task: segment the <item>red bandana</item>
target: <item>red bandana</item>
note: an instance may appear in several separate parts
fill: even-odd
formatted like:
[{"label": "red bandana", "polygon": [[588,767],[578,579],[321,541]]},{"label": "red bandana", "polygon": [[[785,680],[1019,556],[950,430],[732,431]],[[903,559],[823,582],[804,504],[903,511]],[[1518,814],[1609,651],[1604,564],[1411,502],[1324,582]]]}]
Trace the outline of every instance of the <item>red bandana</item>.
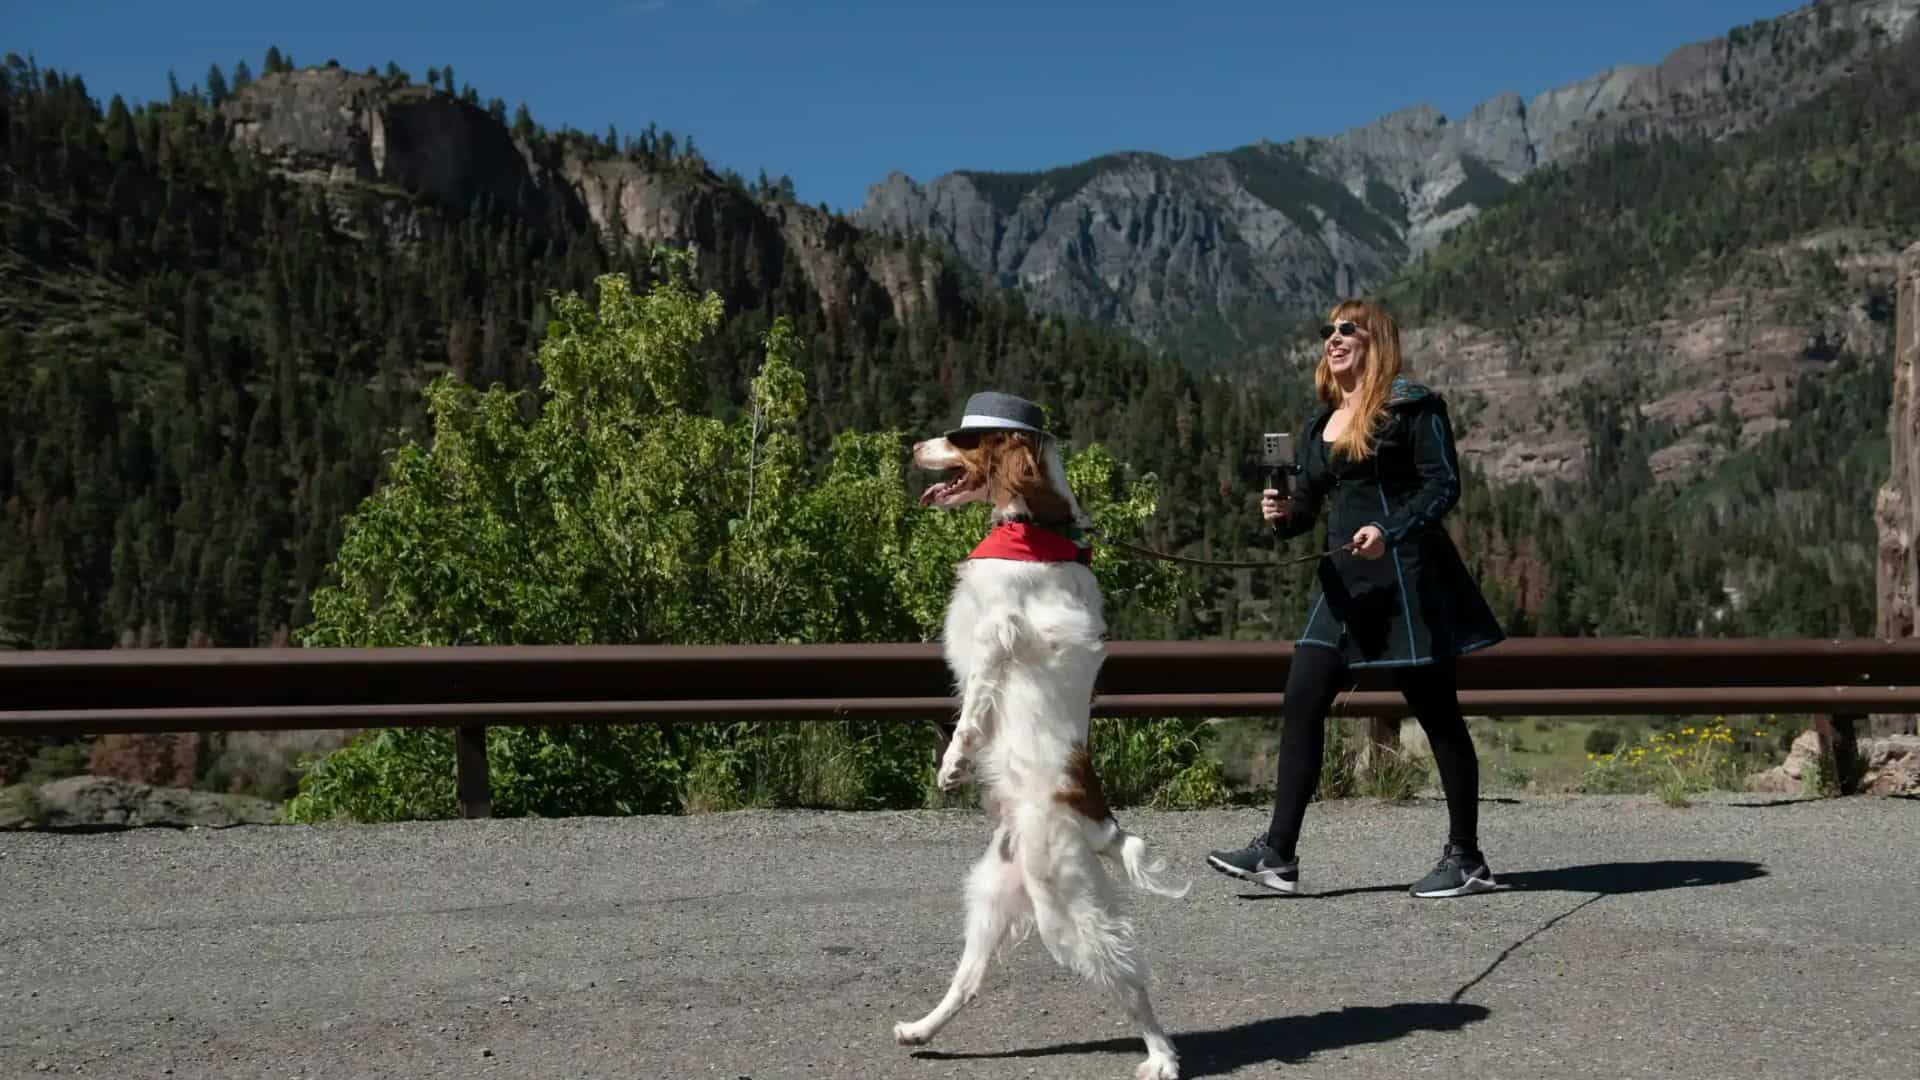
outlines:
[{"label": "red bandana", "polygon": [[983,540],[969,555],[968,559],[997,559],[1032,562],[1077,562],[1090,566],[1091,551],[1061,533],[1039,526],[1021,522],[1007,522],[994,527]]}]

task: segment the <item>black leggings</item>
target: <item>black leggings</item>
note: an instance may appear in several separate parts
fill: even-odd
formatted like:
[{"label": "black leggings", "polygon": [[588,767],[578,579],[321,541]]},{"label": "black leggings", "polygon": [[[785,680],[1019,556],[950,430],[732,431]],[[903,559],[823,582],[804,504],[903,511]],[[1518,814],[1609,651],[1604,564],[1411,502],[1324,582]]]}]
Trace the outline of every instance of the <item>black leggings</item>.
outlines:
[{"label": "black leggings", "polygon": [[[1296,647],[1285,692],[1273,815],[1266,842],[1283,858],[1292,859],[1307,806],[1317,786],[1324,748],[1324,721],[1337,694],[1347,687],[1345,660],[1339,652],[1315,646]],[[1449,815],[1449,842],[1477,852],[1478,766],[1475,749],[1458,704],[1452,662],[1444,660],[1396,669],[1396,683],[1427,735],[1446,799]]]}]

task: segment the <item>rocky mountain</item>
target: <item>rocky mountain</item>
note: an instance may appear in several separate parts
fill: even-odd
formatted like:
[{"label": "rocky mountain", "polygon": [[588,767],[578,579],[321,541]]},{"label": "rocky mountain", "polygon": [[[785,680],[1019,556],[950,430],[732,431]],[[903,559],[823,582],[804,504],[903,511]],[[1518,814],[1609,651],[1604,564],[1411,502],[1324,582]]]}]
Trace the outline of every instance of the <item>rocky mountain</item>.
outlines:
[{"label": "rocky mountain", "polygon": [[[340,226],[351,229],[368,194],[385,193],[388,240],[405,245],[440,218],[444,208],[505,210],[530,223],[570,227],[587,223],[637,246],[689,247],[737,268],[729,300],[784,286],[783,270],[794,270],[824,308],[843,310],[871,302],[902,317],[928,312],[944,280],[939,261],[900,244],[858,244],[859,232],[840,217],[794,202],[761,200],[711,174],[696,154],[683,159],[679,168],[662,169],[598,151],[593,140],[582,138],[535,141],[515,137],[498,117],[447,92],[336,68],[312,68],[259,78],[221,106],[232,144],[261,157],[279,174],[338,196]],[[945,288],[957,284],[944,273]]]},{"label": "rocky mountain", "polygon": [[1753,128],[1848,74],[1869,52],[1905,35],[1920,12],[1920,0],[1828,0],[1679,49],[1655,66],[1619,66],[1526,100],[1513,92],[1488,100],[1455,122],[1426,106],[1405,109],[1343,134],[1255,144],[1189,159],[1124,152],[1036,174],[957,172],[922,183],[897,172],[872,187],[854,221],[871,228],[939,239],[989,279],[1023,291],[1037,307],[1118,324],[1145,338],[1220,349],[1277,314],[1292,318],[1340,297],[1372,289],[1541,167],[1572,162],[1619,140],[1725,135]]}]

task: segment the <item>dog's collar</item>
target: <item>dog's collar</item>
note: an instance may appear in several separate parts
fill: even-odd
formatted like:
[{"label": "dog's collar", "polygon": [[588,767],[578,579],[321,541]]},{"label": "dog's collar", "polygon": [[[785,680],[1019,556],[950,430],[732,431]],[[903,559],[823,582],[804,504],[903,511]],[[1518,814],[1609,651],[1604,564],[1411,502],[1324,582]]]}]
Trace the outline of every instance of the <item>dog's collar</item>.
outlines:
[{"label": "dog's collar", "polygon": [[1051,521],[1042,521],[1035,518],[1032,514],[1022,511],[1007,514],[993,518],[991,523],[994,528],[1004,524],[1023,524],[1045,529],[1063,535],[1081,545],[1087,542],[1087,531],[1071,519]]},{"label": "dog's collar", "polygon": [[968,559],[995,559],[1032,562],[1075,562],[1090,566],[1091,548],[1084,544],[1084,531],[1071,524],[1042,526],[1031,521],[1010,518],[998,522],[969,555]]}]

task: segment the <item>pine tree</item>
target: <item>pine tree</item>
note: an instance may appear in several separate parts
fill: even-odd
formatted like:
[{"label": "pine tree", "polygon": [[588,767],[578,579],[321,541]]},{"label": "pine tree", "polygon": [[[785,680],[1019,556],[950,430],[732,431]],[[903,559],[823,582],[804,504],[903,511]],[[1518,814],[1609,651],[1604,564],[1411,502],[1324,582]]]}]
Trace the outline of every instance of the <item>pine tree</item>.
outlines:
[{"label": "pine tree", "polygon": [[232,90],[237,92],[252,82],[253,78],[252,72],[244,59],[239,59],[234,65],[230,82]]},{"label": "pine tree", "polygon": [[131,114],[120,95],[116,94],[111,100],[106,117],[104,136],[108,161],[115,166],[123,165],[140,152]]},{"label": "pine tree", "polygon": [[263,62],[263,74],[279,74],[288,70],[286,62],[277,46],[270,46]]},{"label": "pine tree", "polygon": [[218,106],[224,104],[229,97],[229,89],[224,75],[219,66],[216,64],[211,66],[208,72],[206,82],[206,91],[208,99],[213,105]]}]

